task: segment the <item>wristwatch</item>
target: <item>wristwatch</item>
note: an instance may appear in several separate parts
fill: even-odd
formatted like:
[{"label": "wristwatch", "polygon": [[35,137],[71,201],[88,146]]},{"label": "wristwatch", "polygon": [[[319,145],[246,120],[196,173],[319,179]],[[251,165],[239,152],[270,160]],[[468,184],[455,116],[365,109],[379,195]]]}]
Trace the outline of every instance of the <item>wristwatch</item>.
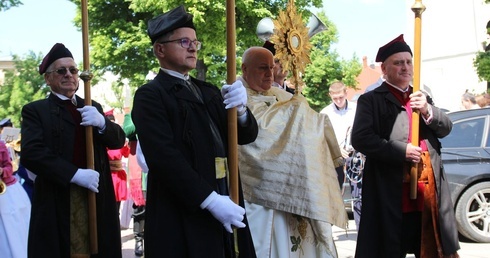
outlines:
[{"label": "wristwatch", "polygon": [[426,119],[428,119],[430,117],[431,111],[431,105],[428,104],[427,111],[424,115],[422,112],[422,116]]}]

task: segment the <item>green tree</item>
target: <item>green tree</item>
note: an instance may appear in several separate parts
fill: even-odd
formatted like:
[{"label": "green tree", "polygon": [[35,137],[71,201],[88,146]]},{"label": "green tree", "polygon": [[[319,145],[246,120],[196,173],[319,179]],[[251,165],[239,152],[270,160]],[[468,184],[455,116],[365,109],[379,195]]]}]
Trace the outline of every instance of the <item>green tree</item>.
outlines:
[{"label": "green tree", "polygon": [[353,88],[357,86],[356,78],[362,70],[361,64],[357,61],[357,57],[353,56],[351,60],[343,60],[339,61],[339,54],[335,51],[331,50],[331,44],[338,42],[338,32],[336,27],[326,16],[323,11],[316,16],[325,23],[328,29],[313,36],[310,40],[313,47],[310,53],[311,64],[307,66],[303,79],[306,85],[303,93],[314,110],[319,111],[332,101],[328,95],[329,85],[335,81],[341,80],[346,86]]},{"label": "green tree", "polygon": [[104,96],[104,100],[107,105],[122,112],[124,107],[125,102],[124,89],[124,83],[123,83],[119,81],[116,81],[111,83],[111,89],[115,97],[116,101],[109,101],[107,97]]},{"label": "green tree", "polygon": [[[483,81],[487,81],[487,92],[490,92],[490,42],[483,42],[483,43],[485,50],[484,52],[480,51],[476,53],[476,57],[473,61],[473,65],[480,80]],[[486,31],[489,36],[490,34],[490,20],[489,20],[486,27]],[[486,4],[490,4],[490,0],[486,0],[485,2]]]},{"label": "green tree", "polygon": [[[129,79],[131,87],[136,87],[145,82],[148,71],[157,71],[159,66],[156,59],[152,53],[150,41],[146,33],[147,21],[153,17],[179,5],[184,4],[189,12],[194,15],[194,20],[199,40],[203,42],[203,46],[199,53],[198,68],[192,73],[196,77],[218,85],[224,83],[226,76],[226,8],[225,1],[209,0],[198,1],[194,0],[179,1],[175,0],[168,1],[150,0],[116,0],[112,1],[98,0],[93,0],[88,3],[89,36],[91,49],[91,69],[101,73],[108,71],[120,75],[120,80]],[[272,1],[248,1],[236,1],[236,30],[237,44],[236,49],[238,60],[246,48],[256,45],[263,45],[255,34],[257,24],[263,17],[272,17],[286,6],[288,0]],[[309,17],[309,13],[305,8],[310,6],[321,7],[322,0],[303,0],[295,2],[299,10]],[[80,12],[74,21],[81,28],[81,16]],[[69,0],[79,6],[81,0]]]},{"label": "green tree", "polygon": [[[119,81],[113,88],[122,87],[122,81],[128,78],[132,93],[146,81],[146,76],[149,71],[157,72],[159,65],[152,52],[151,43],[146,33],[147,21],[153,17],[182,4],[186,6],[187,11],[194,15],[194,22],[199,40],[203,42],[203,46],[199,53],[199,58],[196,69],[191,74],[199,79],[205,80],[219,86],[226,82],[226,8],[225,1],[209,0],[171,0],[167,1],[151,0],[116,0],[112,1],[98,0],[93,0],[88,3],[89,36],[91,49],[91,68],[96,76],[108,71],[120,76]],[[314,37],[314,44],[318,49],[313,49],[311,57],[313,63],[306,74],[306,82],[316,88],[318,92],[306,90],[305,94],[316,109],[328,104],[328,96],[322,93],[328,90],[328,83],[336,79],[341,79],[348,85],[355,86],[354,80],[358,65],[353,62],[338,61],[339,57],[337,53],[330,51],[330,44],[337,41],[337,32],[333,23],[328,23],[332,30],[326,36],[321,36],[324,32]],[[236,54],[237,60],[236,71],[240,70],[241,57],[245,49],[251,46],[259,46],[264,43],[255,34],[258,22],[265,17],[276,18],[280,11],[285,10],[288,0],[253,1],[236,1]],[[299,0],[294,2],[306,23],[311,14],[307,9],[314,7],[321,8],[322,0]],[[75,19],[75,24],[81,27],[81,17],[80,12]],[[69,0],[79,6],[81,0]],[[320,19],[326,20],[325,14]]]},{"label": "green tree", "polygon": [[25,56],[21,57],[14,55],[13,58],[15,70],[6,70],[4,84],[0,88],[0,106],[2,107],[0,110],[0,118],[10,117],[15,127],[20,127],[21,110],[24,105],[32,101],[45,98],[49,92],[49,88],[45,83],[43,76],[40,76],[38,70],[38,65],[42,60],[41,54],[37,55],[31,51]]},{"label": "green tree", "polygon": [[478,76],[481,81],[490,81],[490,51],[485,51],[487,52],[478,52],[475,58],[473,63],[475,68]]},{"label": "green tree", "polygon": [[20,0],[0,0],[0,11],[5,11],[13,7],[15,7],[23,4],[22,3]]}]

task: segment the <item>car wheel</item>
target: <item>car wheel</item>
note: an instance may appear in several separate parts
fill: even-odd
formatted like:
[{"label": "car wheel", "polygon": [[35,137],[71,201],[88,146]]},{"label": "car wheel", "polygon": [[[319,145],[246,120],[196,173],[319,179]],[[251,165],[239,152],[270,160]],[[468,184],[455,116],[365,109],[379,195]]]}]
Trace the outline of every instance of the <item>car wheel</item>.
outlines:
[{"label": "car wheel", "polygon": [[459,231],[462,235],[471,240],[482,243],[490,243],[490,182],[482,182],[474,185],[464,192],[457,204],[455,213]]}]

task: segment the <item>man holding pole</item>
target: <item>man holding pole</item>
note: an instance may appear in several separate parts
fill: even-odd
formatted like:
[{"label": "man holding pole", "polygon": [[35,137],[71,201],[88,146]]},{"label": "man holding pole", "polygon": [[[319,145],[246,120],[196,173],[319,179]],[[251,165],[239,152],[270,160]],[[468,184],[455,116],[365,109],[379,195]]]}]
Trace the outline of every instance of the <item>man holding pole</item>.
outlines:
[{"label": "man holding pole", "polygon": [[[355,258],[368,257],[404,257],[408,253],[414,253],[416,257],[457,257],[459,246],[457,228],[450,194],[440,155],[441,144],[438,139],[447,136],[452,128],[452,123],[446,114],[438,108],[427,102],[427,97],[420,91],[412,92],[411,82],[413,75],[412,52],[401,35],[380,48],[375,61],[382,62],[381,67],[386,79],[379,87],[362,95],[358,100],[351,138],[353,147],[366,155],[363,180],[363,205]],[[412,129],[412,111],[420,111],[420,138],[418,146],[411,143]],[[416,181],[417,199],[410,199],[410,171],[413,162],[418,164],[418,173]]]},{"label": "man holding pole", "polygon": [[[235,257],[238,251],[240,257],[256,257],[245,213],[241,189],[239,204],[235,204],[231,199],[227,182],[229,177],[226,158],[229,154],[227,130],[228,123],[237,123],[238,144],[248,144],[256,139],[258,132],[256,120],[246,106],[247,98],[245,88],[238,82],[228,85],[224,85],[221,91],[214,85],[190,77],[189,72],[196,67],[197,53],[202,44],[197,39],[192,15],[186,12],[184,6],[180,6],[150,20],[148,24],[148,34],[153,45],[153,52],[160,64],[159,73],[153,80],[139,88],[135,94],[132,115],[141,148],[149,170],[148,175],[145,227],[145,257],[181,257],[196,258],[205,257],[214,258]],[[227,109],[236,108],[237,122],[227,120]],[[234,234],[232,227],[236,227]]]},{"label": "man holding pole", "polygon": [[[26,104],[22,110],[22,147],[21,163],[36,175],[34,186],[28,244],[28,257],[71,257],[75,254],[85,254],[77,257],[121,257],[121,240],[118,214],[108,158],[106,150],[122,148],[125,142],[125,136],[121,127],[104,117],[101,105],[94,101],[92,106],[84,105],[84,100],[75,94],[79,87],[79,71],[71,53],[63,44],[57,43],[44,58],[39,68],[39,73],[44,76],[45,81],[52,91],[47,98]],[[90,256],[88,244],[88,190],[96,193],[96,206],[98,254]],[[95,169],[88,169],[86,149],[93,148]],[[85,127],[91,126],[93,130],[93,141],[91,146],[86,143]]]}]

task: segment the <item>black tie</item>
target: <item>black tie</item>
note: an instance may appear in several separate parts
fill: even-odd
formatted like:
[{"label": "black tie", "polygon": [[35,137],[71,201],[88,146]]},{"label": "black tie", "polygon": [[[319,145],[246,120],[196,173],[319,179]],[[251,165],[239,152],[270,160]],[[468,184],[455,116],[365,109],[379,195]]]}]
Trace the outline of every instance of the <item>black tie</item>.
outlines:
[{"label": "black tie", "polygon": [[189,79],[190,80],[184,80],[185,84],[187,87],[200,102],[203,103],[202,96],[198,87]]}]

